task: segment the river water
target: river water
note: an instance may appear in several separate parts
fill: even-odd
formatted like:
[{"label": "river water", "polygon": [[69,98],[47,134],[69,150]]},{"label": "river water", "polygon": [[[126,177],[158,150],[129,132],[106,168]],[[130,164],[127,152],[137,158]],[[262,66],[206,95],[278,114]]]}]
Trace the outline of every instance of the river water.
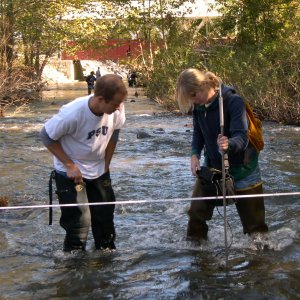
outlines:
[{"label": "river water", "polygon": [[[48,226],[48,209],[0,210],[0,250],[1,254],[0,285],[1,299],[299,299],[300,295],[300,200],[300,196],[266,197],[266,220],[270,229],[269,238],[263,237],[270,249],[260,251],[251,240],[242,233],[240,221],[234,206],[227,207],[229,251],[228,268],[225,268],[223,209],[216,210],[210,223],[209,241],[201,246],[185,241],[188,201],[167,201],[116,206],[115,221],[117,234],[116,251],[94,251],[92,236],[89,236],[87,252],[66,254],[61,251],[64,233],[58,224],[60,214],[59,209],[54,209],[53,226]],[[189,157],[191,134],[191,116],[176,116],[166,113],[151,113],[151,104],[145,114],[131,111],[127,116],[127,122],[120,135],[120,140],[111,167],[112,180],[117,200],[150,200],[187,198],[191,196],[194,179],[190,172]],[[52,158],[40,141],[38,135],[46,119],[53,115],[60,105],[73,98],[85,94],[84,90],[52,91],[45,92],[43,102],[35,104],[21,114],[8,116],[0,120],[1,174],[0,196],[8,197],[10,206],[48,204],[48,179],[52,166]],[[300,128],[264,122],[265,148],[260,157],[262,175],[265,182],[265,193],[300,192]],[[137,138],[142,131],[150,134],[149,138]],[[132,107],[138,103],[127,100],[126,107]]]}]

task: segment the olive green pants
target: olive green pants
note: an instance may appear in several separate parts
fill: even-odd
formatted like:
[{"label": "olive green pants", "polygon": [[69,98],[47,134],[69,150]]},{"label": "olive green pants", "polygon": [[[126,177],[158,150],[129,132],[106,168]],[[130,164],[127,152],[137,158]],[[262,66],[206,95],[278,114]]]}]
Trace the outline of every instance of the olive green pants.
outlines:
[{"label": "olive green pants", "polygon": [[[264,232],[268,231],[268,227],[265,222],[265,214],[264,197],[256,197],[254,198],[245,198],[237,199],[235,204],[243,227],[243,232],[246,234],[250,234],[256,232]],[[192,200],[190,208],[188,212],[189,218],[187,233],[187,237],[193,239],[207,239],[208,225],[207,227],[206,221],[211,220],[216,203],[216,200]],[[262,184],[259,184],[241,191],[235,191],[235,195],[243,195],[262,194],[263,192]],[[200,179],[197,179],[195,185],[192,197],[203,197],[216,196],[212,193],[204,193],[202,188]]]}]

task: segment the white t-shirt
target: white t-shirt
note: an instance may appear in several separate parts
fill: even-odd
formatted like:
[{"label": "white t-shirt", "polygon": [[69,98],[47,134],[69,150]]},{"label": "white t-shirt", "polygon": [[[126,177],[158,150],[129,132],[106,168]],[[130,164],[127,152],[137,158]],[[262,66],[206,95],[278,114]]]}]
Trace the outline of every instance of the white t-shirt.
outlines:
[{"label": "white t-shirt", "polygon": [[[88,106],[88,101],[91,96],[80,97],[61,107],[58,113],[45,123],[45,129],[50,138],[60,142],[64,151],[79,168],[84,178],[90,179],[94,179],[100,176],[104,173],[105,157],[105,150],[110,139],[115,129],[120,129],[125,122],[125,111],[123,102],[120,109],[109,115],[97,116],[93,114]],[[60,171],[66,172],[64,165],[54,155],[54,168]]]}]

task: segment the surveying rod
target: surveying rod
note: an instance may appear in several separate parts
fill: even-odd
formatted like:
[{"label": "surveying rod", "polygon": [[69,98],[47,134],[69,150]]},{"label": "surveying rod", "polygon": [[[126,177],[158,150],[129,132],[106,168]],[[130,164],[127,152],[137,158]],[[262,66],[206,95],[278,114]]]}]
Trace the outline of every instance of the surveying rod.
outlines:
[{"label": "surveying rod", "polygon": [[[225,179],[226,181],[225,174],[225,154],[223,150],[221,151],[222,161],[222,188],[223,198],[224,218],[224,232],[225,248],[226,268],[227,270],[228,264],[228,255],[227,236],[227,222],[226,203],[226,186]],[[224,134],[224,120],[223,103],[223,99],[221,89],[221,83],[220,81],[219,88],[219,104],[220,124],[220,130],[222,137]]]}]

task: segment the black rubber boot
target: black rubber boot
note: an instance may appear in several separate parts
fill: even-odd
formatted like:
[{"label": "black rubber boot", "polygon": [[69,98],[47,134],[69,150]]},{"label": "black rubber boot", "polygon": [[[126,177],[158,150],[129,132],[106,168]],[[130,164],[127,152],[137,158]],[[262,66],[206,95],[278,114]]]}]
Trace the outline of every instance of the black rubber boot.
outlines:
[{"label": "black rubber boot", "polygon": [[188,223],[187,234],[187,239],[189,240],[196,241],[207,240],[208,227],[206,223],[202,221],[190,219]]},{"label": "black rubber boot", "polygon": [[109,234],[111,235],[102,236],[104,237],[96,241],[95,242],[95,248],[98,250],[103,250],[107,249],[111,250],[116,249],[114,241],[115,241],[115,234]]}]

